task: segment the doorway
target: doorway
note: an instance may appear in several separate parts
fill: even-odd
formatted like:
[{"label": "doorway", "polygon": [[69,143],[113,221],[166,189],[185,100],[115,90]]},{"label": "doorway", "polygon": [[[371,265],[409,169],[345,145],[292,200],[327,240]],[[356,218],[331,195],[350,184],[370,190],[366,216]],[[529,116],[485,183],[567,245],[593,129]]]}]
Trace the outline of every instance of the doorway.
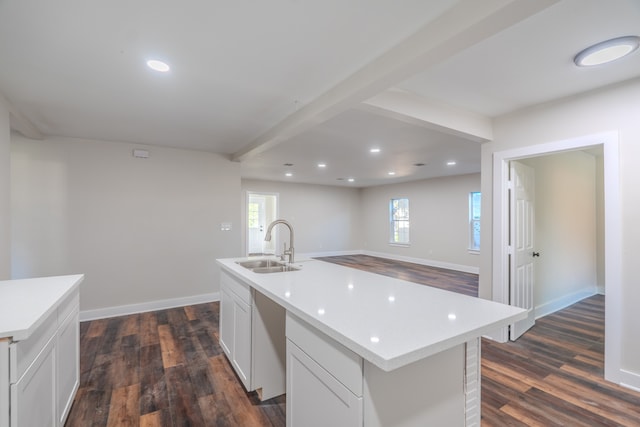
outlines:
[{"label": "doorway", "polygon": [[247,191],[246,204],[246,255],[251,256],[275,253],[275,249],[277,244],[277,236],[269,242],[264,241],[267,227],[271,222],[277,219],[278,209],[278,193],[260,193]]},{"label": "doorway", "polygon": [[[618,153],[618,132],[609,132],[574,139],[555,142],[494,153],[493,166],[493,234],[492,238],[493,248],[492,261],[493,265],[493,300],[509,304],[510,253],[511,249],[508,245],[510,232],[508,179],[510,161],[555,153],[601,147],[603,154],[604,198],[604,248],[605,282],[607,286],[607,296],[605,302],[605,379],[615,383],[621,383],[621,334],[622,324],[618,308],[622,301],[620,277],[622,272],[619,263],[621,247],[620,206],[618,179],[619,174]],[[497,338],[504,343],[508,338],[508,330],[504,327]]]}]

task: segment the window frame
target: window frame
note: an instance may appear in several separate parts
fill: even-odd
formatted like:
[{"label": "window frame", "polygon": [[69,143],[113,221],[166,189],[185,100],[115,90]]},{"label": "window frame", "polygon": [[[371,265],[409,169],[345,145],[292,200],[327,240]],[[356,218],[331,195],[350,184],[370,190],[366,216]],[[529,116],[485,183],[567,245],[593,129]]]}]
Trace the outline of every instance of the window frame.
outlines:
[{"label": "window frame", "polygon": [[[395,198],[391,198],[389,204],[389,244],[393,246],[410,246],[410,206],[408,197],[399,197]],[[403,207],[406,211],[406,214],[403,214],[400,218],[394,217],[394,213],[398,213]],[[400,202],[404,201],[405,206],[400,208],[394,207],[394,202]],[[401,236],[406,236],[406,239],[401,239]],[[407,224],[404,226],[400,226],[400,224]],[[402,232],[398,231],[403,228]]]}]

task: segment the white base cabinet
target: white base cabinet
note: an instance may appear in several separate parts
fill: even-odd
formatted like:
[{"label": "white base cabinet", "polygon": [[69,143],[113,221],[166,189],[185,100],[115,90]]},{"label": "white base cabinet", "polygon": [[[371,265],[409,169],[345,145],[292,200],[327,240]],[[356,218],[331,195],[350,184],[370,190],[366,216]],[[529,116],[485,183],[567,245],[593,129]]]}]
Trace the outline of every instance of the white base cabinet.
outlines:
[{"label": "white base cabinet", "polygon": [[285,328],[285,309],[251,288],[244,282],[222,271],[220,285],[221,298],[220,307],[220,344],[236,373],[247,391],[257,391],[260,400],[266,400],[285,393],[285,372],[286,344],[284,332]]},{"label": "white base cabinet", "polygon": [[297,317],[287,312],[286,321],[287,349],[287,427],[309,427],[334,425],[344,427],[373,427],[480,426],[479,397],[479,339],[472,340],[389,372],[383,371]]},{"label": "white base cabinet", "polygon": [[32,332],[26,340],[17,341],[7,338],[0,340],[0,427],[63,427],[79,384],[79,295],[77,286],[75,291],[62,300]]}]

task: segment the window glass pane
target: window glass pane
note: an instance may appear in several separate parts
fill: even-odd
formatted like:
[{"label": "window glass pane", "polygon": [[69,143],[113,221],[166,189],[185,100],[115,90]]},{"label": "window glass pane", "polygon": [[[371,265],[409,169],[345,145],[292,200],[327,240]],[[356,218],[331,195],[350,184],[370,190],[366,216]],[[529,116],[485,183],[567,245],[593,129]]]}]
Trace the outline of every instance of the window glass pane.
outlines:
[{"label": "window glass pane", "polygon": [[469,241],[470,249],[475,250],[480,250],[480,227],[481,205],[481,192],[470,192],[469,203],[470,231],[470,236]]},{"label": "window glass pane", "polygon": [[391,199],[390,204],[390,243],[398,243],[409,244],[409,231],[410,227],[409,218],[409,203],[408,199],[405,198],[401,199]]}]

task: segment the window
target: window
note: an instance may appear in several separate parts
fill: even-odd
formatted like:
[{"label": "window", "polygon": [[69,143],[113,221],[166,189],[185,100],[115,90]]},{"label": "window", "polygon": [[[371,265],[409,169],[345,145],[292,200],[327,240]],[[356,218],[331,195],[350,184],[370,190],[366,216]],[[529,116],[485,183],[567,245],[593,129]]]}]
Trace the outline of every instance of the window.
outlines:
[{"label": "window", "polygon": [[410,227],[409,216],[409,200],[406,198],[402,198],[398,199],[391,199],[390,204],[390,243],[394,244],[409,245],[409,231]]},{"label": "window", "polygon": [[480,229],[481,207],[481,192],[471,192],[469,196],[469,228],[470,232],[469,243],[469,249],[475,251],[480,251]]}]

